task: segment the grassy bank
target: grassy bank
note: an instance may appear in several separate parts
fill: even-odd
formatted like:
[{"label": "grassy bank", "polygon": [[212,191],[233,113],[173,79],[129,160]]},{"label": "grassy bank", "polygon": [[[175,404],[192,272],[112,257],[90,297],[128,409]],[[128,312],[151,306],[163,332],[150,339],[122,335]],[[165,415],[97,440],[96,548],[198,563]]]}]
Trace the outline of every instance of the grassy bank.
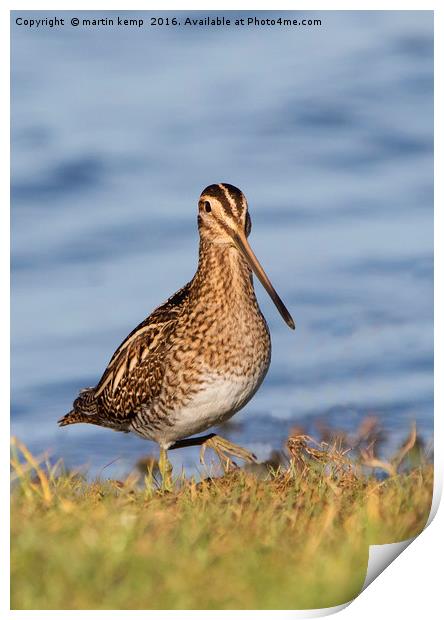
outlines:
[{"label": "grassy bank", "polygon": [[425,462],[402,474],[394,468],[385,479],[378,478],[332,445],[315,445],[302,436],[289,444],[291,458],[285,466],[268,474],[264,468],[253,471],[235,470],[222,477],[199,481],[180,479],[173,493],[161,492],[150,468],[144,480],[130,475],[127,480],[87,482],[77,474],[63,473],[60,467],[40,464],[16,441],[13,448],[12,537],[12,609],[296,609],[333,606],[351,599],[359,592],[366,574],[368,545],[403,540],[420,532],[427,519],[432,497],[433,468]]}]

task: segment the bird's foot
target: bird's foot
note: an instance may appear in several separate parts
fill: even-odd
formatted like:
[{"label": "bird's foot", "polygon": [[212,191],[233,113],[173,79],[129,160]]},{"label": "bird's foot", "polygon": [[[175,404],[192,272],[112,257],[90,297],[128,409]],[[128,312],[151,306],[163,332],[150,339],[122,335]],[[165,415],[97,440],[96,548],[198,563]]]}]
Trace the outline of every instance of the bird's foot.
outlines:
[{"label": "bird's foot", "polygon": [[226,473],[237,466],[229,456],[233,456],[241,459],[247,462],[257,463],[257,457],[251,452],[236,444],[229,441],[218,435],[213,435],[202,443],[200,451],[200,462],[205,465],[204,457],[206,449],[209,448],[213,449],[220,461],[223,469]]}]

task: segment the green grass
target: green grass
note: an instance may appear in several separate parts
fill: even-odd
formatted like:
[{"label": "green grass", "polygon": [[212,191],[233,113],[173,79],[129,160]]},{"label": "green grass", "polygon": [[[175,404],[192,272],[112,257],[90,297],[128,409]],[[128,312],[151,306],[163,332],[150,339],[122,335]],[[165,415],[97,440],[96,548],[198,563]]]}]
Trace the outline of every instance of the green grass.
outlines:
[{"label": "green grass", "polygon": [[132,476],[122,483],[114,481],[87,482],[78,475],[60,472],[60,467],[39,465],[20,442],[14,441],[13,452],[11,608],[16,609],[297,609],[334,606],[354,598],[362,587],[367,567],[368,545],[399,541],[420,533],[427,519],[432,497],[433,469],[427,462],[405,473],[397,473],[383,480],[365,474],[361,464],[353,462],[331,445],[310,449],[305,439],[294,447],[289,465],[264,478],[239,469],[222,477],[198,482],[181,478],[174,493],[165,493],[157,488],[151,471],[141,486]]}]

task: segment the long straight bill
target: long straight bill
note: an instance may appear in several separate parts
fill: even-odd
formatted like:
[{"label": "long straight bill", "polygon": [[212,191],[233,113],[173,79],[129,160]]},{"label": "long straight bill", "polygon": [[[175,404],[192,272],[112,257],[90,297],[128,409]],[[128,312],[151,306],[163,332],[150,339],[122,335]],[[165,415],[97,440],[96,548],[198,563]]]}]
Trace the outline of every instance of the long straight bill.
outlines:
[{"label": "long straight bill", "polygon": [[276,306],[283,319],[291,329],[295,329],[295,324],[293,319],[279,296],[272,285],[266,274],[252,250],[244,234],[234,233],[233,238],[236,245],[248,262],[251,268],[262,284]]}]

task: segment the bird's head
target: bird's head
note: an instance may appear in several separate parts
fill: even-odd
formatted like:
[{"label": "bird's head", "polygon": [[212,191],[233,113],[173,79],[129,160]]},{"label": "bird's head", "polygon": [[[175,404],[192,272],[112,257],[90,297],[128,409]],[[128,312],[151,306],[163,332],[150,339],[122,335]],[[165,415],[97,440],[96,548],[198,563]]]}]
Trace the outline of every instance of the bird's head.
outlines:
[{"label": "bird's head", "polygon": [[285,321],[290,328],[294,329],[295,325],[291,316],[275,290],[251,248],[247,239],[251,230],[251,221],[245,196],[239,189],[228,183],[212,184],[205,188],[201,194],[198,205],[198,226],[201,239],[207,242],[217,244],[225,244],[236,248],[245,259],[268,293]]}]

